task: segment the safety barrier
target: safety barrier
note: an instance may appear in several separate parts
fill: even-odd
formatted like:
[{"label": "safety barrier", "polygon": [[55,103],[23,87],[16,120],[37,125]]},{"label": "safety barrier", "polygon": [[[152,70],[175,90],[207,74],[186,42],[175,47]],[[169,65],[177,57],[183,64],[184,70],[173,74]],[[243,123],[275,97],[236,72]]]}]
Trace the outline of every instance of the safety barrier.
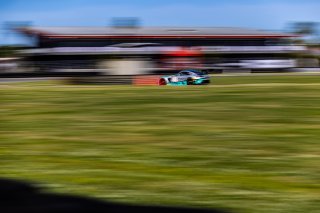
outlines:
[{"label": "safety barrier", "polygon": [[159,85],[160,76],[156,75],[143,75],[141,76],[142,75],[133,77],[133,82],[132,80],[133,85]]}]

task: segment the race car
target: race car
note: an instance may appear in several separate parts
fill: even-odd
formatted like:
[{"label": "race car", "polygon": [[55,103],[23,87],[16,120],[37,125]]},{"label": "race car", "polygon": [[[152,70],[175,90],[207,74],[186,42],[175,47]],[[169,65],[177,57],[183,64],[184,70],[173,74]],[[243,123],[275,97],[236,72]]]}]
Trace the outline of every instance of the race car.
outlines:
[{"label": "race car", "polygon": [[174,75],[168,76],[162,76],[159,81],[159,85],[198,85],[209,84],[210,82],[210,77],[207,72],[203,71],[195,70],[184,70]]}]

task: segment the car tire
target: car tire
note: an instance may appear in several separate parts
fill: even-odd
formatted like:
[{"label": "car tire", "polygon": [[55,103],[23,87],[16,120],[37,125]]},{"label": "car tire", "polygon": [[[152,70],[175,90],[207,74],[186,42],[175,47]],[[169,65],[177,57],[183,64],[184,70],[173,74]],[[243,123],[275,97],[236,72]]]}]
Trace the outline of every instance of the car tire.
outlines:
[{"label": "car tire", "polygon": [[160,78],[159,83],[160,87],[161,86],[167,85],[167,83],[165,79],[164,78]]},{"label": "car tire", "polygon": [[192,85],[193,84],[193,80],[190,78],[188,78],[187,81],[187,85]]}]

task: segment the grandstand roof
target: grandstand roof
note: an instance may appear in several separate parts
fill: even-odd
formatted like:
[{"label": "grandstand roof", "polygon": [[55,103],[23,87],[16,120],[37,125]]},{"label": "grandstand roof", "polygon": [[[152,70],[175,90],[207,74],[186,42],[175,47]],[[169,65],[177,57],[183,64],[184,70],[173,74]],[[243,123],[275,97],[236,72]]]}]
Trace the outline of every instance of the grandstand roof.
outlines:
[{"label": "grandstand roof", "polygon": [[26,34],[35,35],[51,38],[132,38],[136,37],[141,38],[278,38],[295,37],[296,35],[273,32],[246,28],[216,27],[193,27],[195,28],[187,27],[114,27],[24,27],[17,30]]}]

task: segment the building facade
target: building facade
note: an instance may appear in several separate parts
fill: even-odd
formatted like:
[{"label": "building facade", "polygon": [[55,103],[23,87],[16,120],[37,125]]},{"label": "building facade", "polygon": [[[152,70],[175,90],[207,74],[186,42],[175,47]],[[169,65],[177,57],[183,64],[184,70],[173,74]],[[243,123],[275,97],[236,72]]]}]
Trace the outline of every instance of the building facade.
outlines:
[{"label": "building facade", "polygon": [[29,27],[17,29],[22,33],[32,37],[36,40],[36,47],[23,51],[25,57],[41,70],[76,70],[80,69],[97,70],[105,74],[129,74],[138,74],[175,71],[184,68],[191,68],[206,69],[212,71],[220,71],[228,69],[244,69],[255,70],[280,69],[284,70],[296,66],[295,59],[296,55],[305,51],[305,47],[292,45],[291,40],[295,35],[240,28],[191,28],[149,27]]}]

